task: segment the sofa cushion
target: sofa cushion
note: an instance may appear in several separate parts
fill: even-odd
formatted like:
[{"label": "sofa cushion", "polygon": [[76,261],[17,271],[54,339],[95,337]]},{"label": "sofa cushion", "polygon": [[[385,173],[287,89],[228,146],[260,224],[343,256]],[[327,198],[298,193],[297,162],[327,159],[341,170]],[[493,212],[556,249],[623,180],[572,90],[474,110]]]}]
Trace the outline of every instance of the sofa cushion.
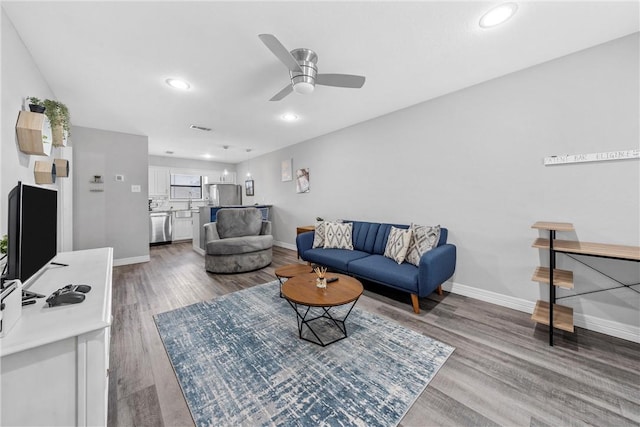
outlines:
[{"label": "sofa cushion", "polygon": [[317,248],[315,249],[310,249],[304,252],[304,259],[309,262],[315,263],[345,272],[347,272],[347,265],[354,260],[369,256],[370,254],[361,251],[338,249],[329,249]]},{"label": "sofa cushion", "polygon": [[206,246],[206,253],[210,255],[228,255],[243,254],[271,248],[273,244],[273,237],[270,235],[260,235],[256,236],[246,236],[229,238],[218,240],[209,241]]},{"label": "sofa cushion", "polygon": [[390,224],[372,223],[368,222],[352,221],[353,225],[353,239],[354,249],[364,251],[373,254],[384,254],[389,234],[392,226],[397,228],[404,229],[410,228],[408,225]]},{"label": "sofa cushion", "polygon": [[353,250],[352,237],[352,223],[345,223],[327,222],[325,225],[325,240],[324,249],[333,248]]},{"label": "sofa cushion", "polygon": [[354,260],[349,263],[349,273],[371,281],[387,284],[393,287],[415,293],[418,291],[418,278],[419,268],[407,263],[398,264],[393,260],[382,255],[371,255],[360,259]]},{"label": "sofa cushion", "polygon": [[437,246],[440,239],[440,225],[434,226],[423,226],[412,223],[410,229],[413,231],[410,244],[406,256],[406,261],[418,267],[422,255]]},{"label": "sofa cushion", "polygon": [[221,239],[245,236],[256,236],[260,234],[262,227],[262,217],[261,213],[257,208],[245,208],[221,209],[217,212],[216,221],[216,225],[218,233]]},{"label": "sofa cushion", "polygon": [[400,264],[404,261],[407,253],[412,236],[412,229],[400,229],[392,226],[387,242],[384,254],[385,257],[390,258]]}]

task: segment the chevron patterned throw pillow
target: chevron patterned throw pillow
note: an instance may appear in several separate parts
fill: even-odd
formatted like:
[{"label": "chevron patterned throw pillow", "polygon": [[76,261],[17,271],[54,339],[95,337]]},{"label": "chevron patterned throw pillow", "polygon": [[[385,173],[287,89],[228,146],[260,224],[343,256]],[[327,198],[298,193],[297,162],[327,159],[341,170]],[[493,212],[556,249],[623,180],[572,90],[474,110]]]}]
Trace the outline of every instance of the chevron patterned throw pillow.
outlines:
[{"label": "chevron patterned throw pillow", "polygon": [[414,265],[419,266],[420,259],[422,255],[437,246],[440,238],[440,225],[434,226],[423,226],[411,223],[410,229],[413,230],[412,236],[406,256],[406,261]]},{"label": "chevron patterned throw pillow", "polygon": [[405,259],[412,235],[412,229],[400,229],[392,226],[385,249],[384,256],[392,259],[400,265]]}]

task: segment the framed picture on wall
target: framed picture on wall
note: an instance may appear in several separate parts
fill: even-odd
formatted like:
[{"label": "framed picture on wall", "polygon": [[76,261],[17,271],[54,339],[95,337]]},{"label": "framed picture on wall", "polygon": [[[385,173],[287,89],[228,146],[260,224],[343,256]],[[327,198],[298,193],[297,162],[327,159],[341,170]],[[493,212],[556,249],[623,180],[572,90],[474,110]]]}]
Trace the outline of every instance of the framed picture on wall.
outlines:
[{"label": "framed picture on wall", "polygon": [[246,196],[254,196],[254,180],[246,180],[245,183]]},{"label": "framed picture on wall", "polygon": [[310,190],[309,172],[309,168],[303,168],[296,171],[296,189],[297,193],[308,193]]},{"label": "framed picture on wall", "polygon": [[288,181],[292,181],[292,159],[286,159],[288,160],[283,160],[281,163],[281,181],[283,182]]}]

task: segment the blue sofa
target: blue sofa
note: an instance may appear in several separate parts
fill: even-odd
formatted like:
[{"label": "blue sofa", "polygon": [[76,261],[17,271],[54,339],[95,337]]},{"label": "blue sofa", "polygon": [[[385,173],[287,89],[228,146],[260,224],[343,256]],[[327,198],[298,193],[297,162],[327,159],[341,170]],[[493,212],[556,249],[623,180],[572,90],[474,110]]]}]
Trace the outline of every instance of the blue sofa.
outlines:
[{"label": "blue sofa", "polygon": [[419,298],[427,296],[436,289],[441,296],[442,292],[441,285],[454,274],[456,262],[456,246],[447,243],[448,230],[442,227],[438,246],[422,255],[418,266],[405,262],[398,264],[393,260],[384,256],[387,240],[392,226],[405,229],[410,226],[404,225],[351,221],[343,221],[353,223],[352,238],[354,250],[327,248],[312,248],[315,231],[302,233],[297,236],[296,243],[299,257],[305,261],[327,267],[331,270],[388,286],[398,290],[410,293],[414,312],[419,313]]}]

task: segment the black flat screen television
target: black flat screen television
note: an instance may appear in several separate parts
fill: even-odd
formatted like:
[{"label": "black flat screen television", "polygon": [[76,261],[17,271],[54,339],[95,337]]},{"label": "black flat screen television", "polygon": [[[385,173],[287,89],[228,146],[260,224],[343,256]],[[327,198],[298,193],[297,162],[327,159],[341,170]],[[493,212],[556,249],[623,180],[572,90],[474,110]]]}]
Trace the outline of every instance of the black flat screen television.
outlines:
[{"label": "black flat screen television", "polygon": [[57,254],[57,190],[18,182],[17,186],[12,189],[8,197],[8,225],[7,236],[8,240],[7,255],[7,280],[18,279],[24,284],[50,262]]}]

